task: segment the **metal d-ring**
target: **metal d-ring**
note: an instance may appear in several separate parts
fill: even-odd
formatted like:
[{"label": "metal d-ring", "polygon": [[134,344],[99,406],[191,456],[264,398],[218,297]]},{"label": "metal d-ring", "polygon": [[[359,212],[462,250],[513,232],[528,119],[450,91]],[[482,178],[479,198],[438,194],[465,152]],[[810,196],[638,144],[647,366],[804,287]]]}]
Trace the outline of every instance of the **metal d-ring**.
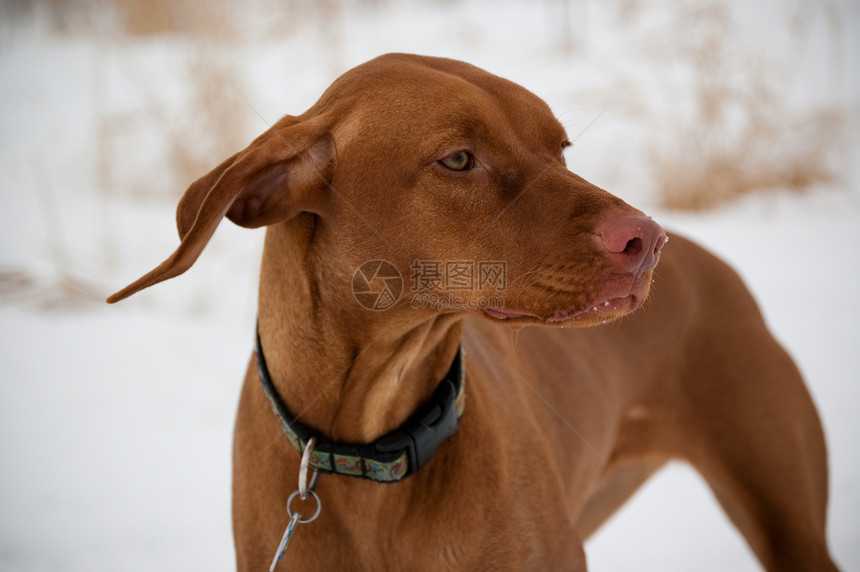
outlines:
[{"label": "metal d-ring", "polygon": [[[313,497],[317,505],[316,510],[313,515],[306,519],[299,519],[299,524],[305,524],[314,521],[319,515],[321,511],[321,502],[316,493],[312,490],[307,490],[307,493]],[[287,506],[287,512],[291,519],[295,516],[290,507],[291,503],[296,496],[300,494],[299,491],[295,491],[288,497]],[[301,517],[300,513],[298,517]]]},{"label": "metal d-ring", "polygon": [[316,443],[316,436],[309,439],[304,450],[300,464],[299,478],[298,483],[298,492],[302,500],[306,500],[308,492],[314,492],[319,476],[319,472],[315,467],[309,486],[308,483],[308,470],[310,458]]}]

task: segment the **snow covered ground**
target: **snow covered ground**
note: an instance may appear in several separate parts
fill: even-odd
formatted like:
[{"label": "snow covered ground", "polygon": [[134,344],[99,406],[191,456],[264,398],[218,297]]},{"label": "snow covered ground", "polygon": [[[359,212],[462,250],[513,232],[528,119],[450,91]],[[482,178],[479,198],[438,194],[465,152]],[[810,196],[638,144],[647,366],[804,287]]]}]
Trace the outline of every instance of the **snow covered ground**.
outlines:
[{"label": "snow covered ground", "polygon": [[[230,570],[234,565],[229,513],[231,431],[241,378],[251,349],[256,271],[262,234],[223,225],[193,271],[111,308],[97,301],[158,263],[176,245],[172,207],[188,181],[162,166],[172,137],[196,137],[190,62],[201,55],[198,40],[162,36],[135,38],[50,29],[38,13],[33,19],[0,22],[0,518],[0,570]],[[223,44],[206,44],[207,56],[242,78],[230,87],[244,142],[286,113],[301,113],[339,73],[382,52],[405,51],[462,58],[523,84],[549,102],[577,141],[567,157],[572,169],[648,211],[671,230],[697,239],[735,265],[756,295],[771,327],[800,365],[822,415],[831,455],[830,539],[836,559],[846,571],[860,569],[860,449],[857,445],[860,365],[860,256],[854,247],[860,226],[859,68],[860,9],[854,4],[801,2],[790,12],[777,3],[729,3],[739,26],[731,40],[779,69],[777,87],[788,112],[801,114],[821,104],[842,111],[843,133],[835,160],[840,177],[800,195],[783,189],[756,195],[700,215],[658,209],[649,158],[672,133],[667,119],[684,112],[689,70],[664,58],[676,38],[663,30],[666,10],[655,0],[646,14],[620,16],[623,3],[474,1],[463,3],[351,3],[329,19],[304,10],[276,18],[265,12],[250,15]],[[697,475],[680,464],[661,472],[586,545],[591,570],[758,570],[758,566]],[[216,135],[218,124],[196,127]]]}]

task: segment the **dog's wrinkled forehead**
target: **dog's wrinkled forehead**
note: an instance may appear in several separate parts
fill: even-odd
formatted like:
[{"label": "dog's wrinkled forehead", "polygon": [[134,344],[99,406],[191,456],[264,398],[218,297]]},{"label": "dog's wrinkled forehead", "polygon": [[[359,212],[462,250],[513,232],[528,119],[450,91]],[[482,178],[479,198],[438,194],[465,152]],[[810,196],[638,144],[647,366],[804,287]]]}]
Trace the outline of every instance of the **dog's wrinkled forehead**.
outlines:
[{"label": "dog's wrinkled forehead", "polygon": [[[564,130],[544,101],[521,86],[466,63],[454,60],[401,54],[388,54],[354,68],[336,80],[316,105],[322,110],[330,107],[347,109],[351,112],[339,114],[345,119],[337,129],[348,140],[376,131],[387,134],[387,139],[426,141],[427,134],[454,139],[498,138],[502,132],[515,135],[525,143],[555,148],[565,137]],[[362,99],[362,105],[354,105],[356,99]]]}]

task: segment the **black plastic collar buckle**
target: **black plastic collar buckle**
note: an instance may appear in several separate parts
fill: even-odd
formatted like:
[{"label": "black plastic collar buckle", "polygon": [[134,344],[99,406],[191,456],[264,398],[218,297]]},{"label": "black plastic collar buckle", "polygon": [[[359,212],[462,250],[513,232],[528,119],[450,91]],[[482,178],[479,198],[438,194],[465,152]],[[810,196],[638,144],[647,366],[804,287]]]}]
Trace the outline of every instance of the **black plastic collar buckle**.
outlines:
[{"label": "black plastic collar buckle", "polygon": [[437,448],[457,431],[458,421],[456,402],[457,390],[453,381],[445,379],[436,389],[428,405],[416,412],[399,428],[376,442],[374,447],[381,453],[397,452],[406,448],[409,460],[409,469],[407,474],[412,474],[424,466],[432,457]]}]

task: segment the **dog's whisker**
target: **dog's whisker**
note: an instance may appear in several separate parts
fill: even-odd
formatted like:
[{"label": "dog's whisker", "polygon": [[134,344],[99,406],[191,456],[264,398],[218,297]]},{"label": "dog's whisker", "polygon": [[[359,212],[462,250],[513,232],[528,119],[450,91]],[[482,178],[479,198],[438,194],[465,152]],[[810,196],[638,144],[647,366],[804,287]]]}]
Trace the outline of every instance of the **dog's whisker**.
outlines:
[{"label": "dog's whisker", "polygon": [[603,114],[608,110],[608,106],[602,109],[582,130],[579,134],[571,140],[571,145],[572,145],[590,129]]}]

